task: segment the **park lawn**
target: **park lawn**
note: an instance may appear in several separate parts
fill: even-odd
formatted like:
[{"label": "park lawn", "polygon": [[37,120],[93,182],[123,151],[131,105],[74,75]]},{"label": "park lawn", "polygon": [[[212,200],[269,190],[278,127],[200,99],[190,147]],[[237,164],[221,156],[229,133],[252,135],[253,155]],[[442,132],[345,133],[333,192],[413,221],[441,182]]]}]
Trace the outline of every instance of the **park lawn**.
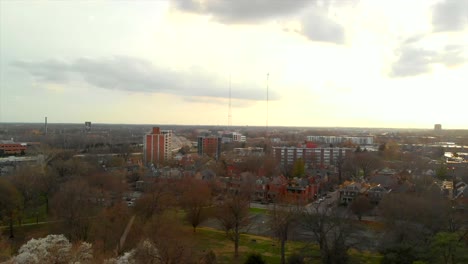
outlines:
[{"label": "park lawn", "polygon": [[[211,250],[215,253],[218,263],[234,263],[233,258],[234,246],[233,242],[228,239],[223,231],[207,227],[200,227],[194,235],[194,241],[196,246],[195,250],[207,252]],[[268,264],[280,263],[280,249],[279,242],[272,238],[246,234],[242,234],[239,246],[239,263],[243,263],[248,255],[253,252],[261,254]],[[300,253],[307,257],[307,263],[320,263],[320,254],[318,246],[313,243],[309,243],[294,241],[287,241],[286,246],[286,258],[293,253]],[[358,263],[375,264],[380,263],[382,256],[376,253],[351,249],[349,252],[352,263]]]},{"label": "park lawn", "polygon": [[37,209],[31,209],[27,211],[25,211],[23,215],[22,224],[32,224],[38,222],[43,222],[48,220],[48,218],[46,212],[46,207],[45,203],[36,208]]},{"label": "park lawn", "polygon": [[257,214],[264,214],[268,213],[269,210],[264,208],[256,208],[250,207],[249,210],[250,213]]},{"label": "park lawn", "polygon": [[383,256],[377,253],[373,252],[365,251],[360,251],[355,249],[351,249],[348,251],[353,263],[373,264],[377,264],[381,263]]},{"label": "park lawn", "polygon": [[[218,263],[233,263],[233,258],[234,246],[233,242],[228,239],[223,231],[206,227],[198,228],[194,238],[197,250],[204,250],[207,252],[212,249],[216,255]],[[280,263],[280,249],[278,241],[271,238],[246,234],[242,234],[241,237],[239,247],[239,255],[240,263],[243,263],[249,253],[255,252],[261,254],[268,263]],[[288,241],[286,245],[287,247],[286,254],[298,251],[303,247],[303,243]]]}]

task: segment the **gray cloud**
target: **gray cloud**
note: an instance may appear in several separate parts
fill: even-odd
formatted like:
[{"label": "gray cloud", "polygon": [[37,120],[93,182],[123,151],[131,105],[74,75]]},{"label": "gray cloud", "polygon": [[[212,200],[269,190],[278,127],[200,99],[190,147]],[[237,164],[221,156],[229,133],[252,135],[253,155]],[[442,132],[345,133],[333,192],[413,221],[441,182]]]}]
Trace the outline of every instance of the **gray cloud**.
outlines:
[{"label": "gray cloud", "polygon": [[309,0],[295,0],[291,1],[279,0],[207,0],[203,1],[193,0],[174,0],[174,1],[179,9],[190,12],[212,15],[218,20],[225,23],[247,23],[260,21],[268,19],[287,16],[296,13],[311,3],[313,2]]},{"label": "gray cloud", "polygon": [[[185,70],[171,69],[153,66],[150,62],[145,60],[127,57],[113,57],[97,59],[82,58],[69,62],[53,60],[38,62],[16,61],[11,65],[26,71],[39,81],[56,83],[66,85],[78,80],[88,83],[89,85],[106,89],[134,92],[157,93],[155,92],[174,94],[184,96],[197,96],[223,98],[227,97],[227,82],[210,74],[202,69],[195,67]],[[251,84],[240,88],[232,86],[232,98],[248,100],[265,100],[265,89],[255,84]],[[269,95],[272,100],[280,98],[273,90]]]},{"label": "gray cloud", "polygon": [[432,22],[434,30],[438,32],[443,31],[454,31],[463,30],[468,24],[468,1],[464,0],[445,0],[434,5],[432,15]]},{"label": "gray cloud", "polygon": [[327,15],[326,10],[319,11],[315,9],[313,12],[309,12],[303,19],[302,24],[302,29],[301,33],[309,39],[315,41],[331,42],[337,44],[343,44],[345,39],[345,31],[343,26],[330,19]]},{"label": "gray cloud", "polygon": [[417,75],[425,73],[430,71],[430,65],[433,60],[434,52],[429,51],[414,47],[405,47],[399,50],[399,59],[392,65],[392,71],[391,75],[394,77],[401,77]]},{"label": "gray cloud", "polygon": [[292,16],[302,16],[303,30],[298,32],[313,41],[319,41],[330,42],[340,44],[344,43],[344,28],[340,25],[328,17],[329,8],[333,5],[341,5],[342,1],[325,0],[320,2],[308,0],[208,0],[204,1],[188,0],[175,0],[177,7],[181,10],[201,14],[205,14],[210,15],[220,22],[229,24],[244,23],[254,23],[269,19],[280,18],[286,18]]},{"label": "gray cloud", "polygon": [[421,47],[417,41],[423,38],[421,36],[417,38],[411,38],[404,42],[398,51],[398,58],[392,66],[391,73],[391,77],[402,77],[419,75],[430,72],[433,64],[442,64],[448,67],[452,67],[460,65],[466,62],[467,59],[464,53],[467,47],[462,45],[447,45],[441,50],[435,50],[425,49]]}]

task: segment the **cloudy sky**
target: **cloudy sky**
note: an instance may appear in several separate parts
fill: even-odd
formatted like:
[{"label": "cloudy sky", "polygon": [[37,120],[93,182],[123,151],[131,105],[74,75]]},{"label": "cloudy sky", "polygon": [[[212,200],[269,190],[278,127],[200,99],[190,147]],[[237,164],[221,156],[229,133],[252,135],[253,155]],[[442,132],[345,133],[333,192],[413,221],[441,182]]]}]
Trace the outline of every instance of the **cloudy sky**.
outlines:
[{"label": "cloudy sky", "polygon": [[15,1],[1,0],[0,5],[0,122],[41,122],[46,115],[50,122],[80,123],[86,121],[101,123],[228,125],[229,86],[231,87],[232,125],[265,125],[267,116],[267,86],[269,101],[269,125],[289,126],[392,127],[430,128],[436,123],[442,123],[444,128],[468,128],[466,105],[468,96],[468,0],[409,0],[388,1],[380,0],[223,0],[85,1]]}]

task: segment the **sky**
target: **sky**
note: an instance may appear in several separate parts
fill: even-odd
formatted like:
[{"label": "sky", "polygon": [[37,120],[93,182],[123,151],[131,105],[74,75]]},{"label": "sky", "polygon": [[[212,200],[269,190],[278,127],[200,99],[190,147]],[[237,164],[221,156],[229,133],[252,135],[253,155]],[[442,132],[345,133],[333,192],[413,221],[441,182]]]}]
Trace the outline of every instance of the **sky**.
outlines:
[{"label": "sky", "polygon": [[20,1],[0,0],[0,122],[43,122],[45,115],[50,123],[92,123],[211,125],[228,126],[229,104],[231,104],[231,125],[238,126],[380,127],[409,128],[432,128],[436,122],[449,129],[468,129],[466,106],[468,91],[468,0],[229,0],[79,1]]}]

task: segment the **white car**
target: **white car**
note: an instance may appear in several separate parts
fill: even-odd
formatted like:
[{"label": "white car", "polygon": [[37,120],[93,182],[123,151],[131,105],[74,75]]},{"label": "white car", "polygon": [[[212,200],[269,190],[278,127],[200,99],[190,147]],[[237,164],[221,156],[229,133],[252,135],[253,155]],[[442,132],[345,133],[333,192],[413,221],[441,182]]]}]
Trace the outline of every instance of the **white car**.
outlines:
[{"label": "white car", "polygon": [[313,203],[318,204],[324,201],[326,199],[324,198],[320,198],[318,199]]}]

